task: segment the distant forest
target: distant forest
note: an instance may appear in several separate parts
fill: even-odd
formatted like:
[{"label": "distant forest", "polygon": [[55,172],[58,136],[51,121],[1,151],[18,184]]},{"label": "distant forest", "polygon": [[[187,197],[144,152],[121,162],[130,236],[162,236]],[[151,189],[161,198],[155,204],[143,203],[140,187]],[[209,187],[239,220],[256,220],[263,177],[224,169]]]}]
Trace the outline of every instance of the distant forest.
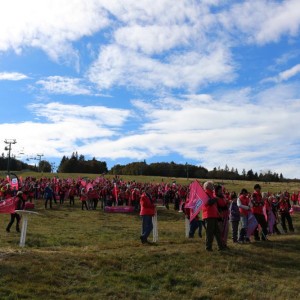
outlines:
[{"label": "distant forest", "polygon": [[[160,162],[147,164],[146,161],[140,162],[134,162],[124,165],[117,164],[108,170],[106,162],[97,160],[94,158],[90,160],[86,160],[84,156],[74,152],[70,158],[64,155],[57,169],[57,173],[75,173],[98,174],[127,175],[136,175],[155,176],[170,177],[193,178],[203,178],[233,180],[248,180],[270,182],[277,182],[290,180],[283,177],[282,173],[273,173],[270,171],[258,174],[251,169],[247,171],[244,169],[240,175],[236,168],[229,168],[226,164],[224,168],[216,167],[212,170],[208,171],[205,167],[188,164],[178,164],[174,162]],[[47,160],[41,160],[37,166],[33,166],[22,162],[13,157],[10,160],[10,170],[19,171],[25,170],[25,169],[38,172],[53,172],[53,166]],[[0,170],[8,170],[8,158],[3,155],[0,158]]]}]

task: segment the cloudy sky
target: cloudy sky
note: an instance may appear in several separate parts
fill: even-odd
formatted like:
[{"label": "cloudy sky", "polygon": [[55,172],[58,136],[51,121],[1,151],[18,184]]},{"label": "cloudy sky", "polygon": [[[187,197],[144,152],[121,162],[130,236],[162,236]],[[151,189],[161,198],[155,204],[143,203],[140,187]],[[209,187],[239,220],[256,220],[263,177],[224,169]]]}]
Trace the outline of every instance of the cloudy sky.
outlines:
[{"label": "cloudy sky", "polygon": [[0,1],[0,135],[4,152],[4,139],[16,139],[18,143],[12,146],[12,153],[24,159],[41,154],[46,161],[59,163],[63,155],[70,156],[74,150],[88,158],[95,157],[99,160],[106,161],[109,168],[118,163],[123,164],[134,161],[187,163],[201,165],[209,169],[228,166],[241,170],[267,171],[278,172],[289,178],[300,177],[300,0],[251,0],[245,1],[223,0],[113,0],[16,0]]}]

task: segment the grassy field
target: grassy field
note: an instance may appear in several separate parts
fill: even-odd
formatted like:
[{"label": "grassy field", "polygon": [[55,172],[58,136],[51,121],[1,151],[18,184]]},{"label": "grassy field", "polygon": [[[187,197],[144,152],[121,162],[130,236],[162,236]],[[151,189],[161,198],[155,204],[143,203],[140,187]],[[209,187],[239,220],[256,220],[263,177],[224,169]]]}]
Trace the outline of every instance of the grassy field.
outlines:
[{"label": "grassy field", "polygon": [[[230,249],[225,252],[218,252],[214,241],[214,251],[208,254],[204,248],[204,238],[186,239],[184,231],[184,216],[170,208],[170,210],[158,209],[158,220],[159,242],[155,245],[142,245],[139,240],[141,221],[137,214],[108,214],[99,209],[95,211],[83,211],[77,198],[76,205],[70,208],[66,202],[63,206],[54,204],[52,210],[43,208],[43,200],[36,201],[36,211],[40,214],[29,219],[26,245],[23,249],[19,247],[20,234],[11,229],[11,233],[5,233],[5,227],[9,221],[10,215],[0,215],[0,299],[299,299],[300,289],[299,285],[300,271],[300,213],[293,216],[296,233],[270,237],[268,242],[254,242],[250,244],[238,245],[229,242]],[[228,183],[238,191],[241,186],[237,183]],[[272,185],[272,188],[286,188]],[[249,183],[250,189],[254,183]]]}]

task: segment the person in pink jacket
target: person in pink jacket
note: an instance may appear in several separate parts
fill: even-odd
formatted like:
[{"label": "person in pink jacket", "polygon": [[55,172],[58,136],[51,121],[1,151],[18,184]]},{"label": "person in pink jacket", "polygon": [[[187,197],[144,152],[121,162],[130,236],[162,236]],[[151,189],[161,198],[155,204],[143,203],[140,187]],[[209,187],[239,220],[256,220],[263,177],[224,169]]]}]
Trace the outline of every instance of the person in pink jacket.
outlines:
[{"label": "person in pink jacket", "polygon": [[148,243],[148,238],[153,229],[152,217],[155,215],[155,207],[154,202],[151,196],[151,192],[149,187],[147,187],[140,197],[140,215],[142,218],[142,233],[140,237],[140,239],[143,244]]}]

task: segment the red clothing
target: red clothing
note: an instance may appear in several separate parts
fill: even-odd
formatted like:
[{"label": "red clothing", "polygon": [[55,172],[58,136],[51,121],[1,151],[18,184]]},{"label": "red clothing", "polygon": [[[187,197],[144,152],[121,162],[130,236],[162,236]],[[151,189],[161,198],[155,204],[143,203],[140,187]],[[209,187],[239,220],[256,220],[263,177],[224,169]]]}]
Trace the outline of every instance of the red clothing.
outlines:
[{"label": "red clothing", "polygon": [[154,216],[155,214],[155,206],[151,199],[150,198],[146,193],[144,193],[141,195],[140,202],[141,209],[140,214],[141,216],[146,215]]},{"label": "red clothing", "polygon": [[83,202],[88,200],[88,198],[87,194],[81,194],[80,198],[80,202],[81,200]]},{"label": "red clothing", "polygon": [[285,199],[281,199],[279,203],[279,212],[289,212],[290,208],[290,206],[289,201]]},{"label": "red clothing", "polygon": [[295,205],[298,199],[298,195],[294,192],[291,197],[291,200]]},{"label": "red clothing", "polygon": [[229,200],[227,198],[223,197],[218,197],[217,205],[219,213],[219,214],[221,217],[222,218],[228,218],[229,214]]},{"label": "red clothing", "polygon": [[263,215],[264,214],[263,211],[264,202],[262,198],[262,196],[260,192],[255,191],[252,195],[252,206],[253,204],[252,210],[253,214],[259,214]]},{"label": "red clothing", "polygon": [[[250,200],[248,196],[244,195],[240,195],[239,198],[241,202],[241,204],[245,206],[249,206]],[[250,210],[247,210],[241,207],[239,207],[240,214],[246,216],[248,215],[249,211]]]},{"label": "red clothing", "polygon": [[[207,202],[203,207],[203,212],[202,216],[203,220],[210,218],[219,218],[220,216],[218,211],[217,202],[217,200],[214,204],[210,205]],[[213,199],[214,197],[214,195],[212,191],[210,190],[205,190],[206,194],[208,195],[210,199]]]}]

